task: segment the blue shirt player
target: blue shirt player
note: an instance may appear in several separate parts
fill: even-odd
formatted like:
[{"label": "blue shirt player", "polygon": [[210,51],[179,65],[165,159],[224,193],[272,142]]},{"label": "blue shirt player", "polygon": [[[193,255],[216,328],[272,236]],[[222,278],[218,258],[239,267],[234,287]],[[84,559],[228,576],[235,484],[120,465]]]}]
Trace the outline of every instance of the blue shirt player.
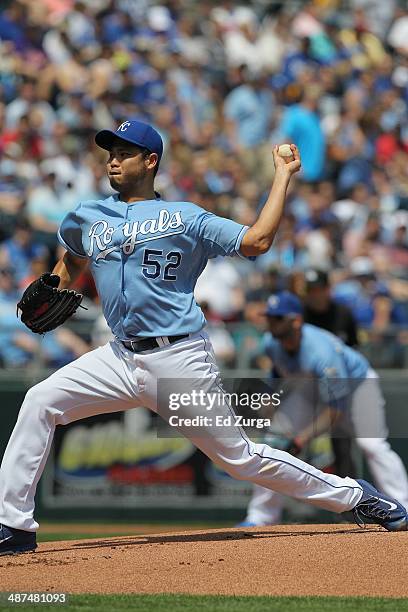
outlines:
[{"label": "blue shirt player", "polygon": [[[390,501],[366,482],[325,474],[283,451],[252,442],[239,426],[216,426],[232,417],[232,409],[225,400],[213,405],[210,420],[206,393],[223,395],[219,380],[219,373],[208,337],[204,330],[205,320],[193,297],[194,284],[209,258],[219,256],[256,256],[270,249],[282,215],[287,188],[292,175],[301,168],[298,149],[292,144],[293,159],[279,157],[277,146],[273,150],[275,176],[268,199],[256,222],[249,228],[207,212],[191,202],[166,202],[154,191],[154,181],[163,152],[162,138],[151,125],[127,119],[115,131],[103,130],[96,135],[96,143],[108,152],[106,167],[108,178],[117,195],[105,199],[81,202],[62,222],[58,235],[66,250],[52,272],[59,276],[59,288],[69,288],[88,264],[94,277],[104,313],[115,339],[65,366],[29,390],[21,408],[18,420],[4,455],[0,473],[0,554],[34,551],[38,524],[34,518],[34,498],[37,484],[45,465],[56,425],[62,425],[93,415],[144,406],[157,411],[191,441],[229,474],[304,500],[336,512],[354,510],[357,520],[373,520],[389,530],[407,529],[406,510],[398,502]],[[169,412],[174,401],[158,402],[158,383],[164,378],[172,380],[184,390],[186,381],[196,381],[202,392],[201,403],[184,396],[176,415]],[[188,427],[193,417],[206,424],[198,428]]]},{"label": "blue shirt player", "polygon": [[[267,302],[266,313],[268,331],[264,337],[264,352],[272,361],[272,377],[280,379],[280,386],[285,390],[285,381],[289,381],[288,397],[283,400],[273,419],[270,434],[265,438],[271,446],[298,455],[308,442],[330,428],[333,436],[348,434],[351,428],[357,444],[364,454],[376,485],[391,496],[396,496],[408,508],[408,477],[401,459],[391,448],[387,440],[383,398],[376,374],[365,357],[328,331],[303,322],[301,301],[294,294],[285,291],[271,296]],[[268,488],[255,487],[243,526],[280,523],[284,498]]]}]

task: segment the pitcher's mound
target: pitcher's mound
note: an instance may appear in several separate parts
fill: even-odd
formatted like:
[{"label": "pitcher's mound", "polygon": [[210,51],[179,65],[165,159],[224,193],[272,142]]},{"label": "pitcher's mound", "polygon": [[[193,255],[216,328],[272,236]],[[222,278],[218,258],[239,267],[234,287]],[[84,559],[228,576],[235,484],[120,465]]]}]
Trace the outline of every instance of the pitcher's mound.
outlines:
[{"label": "pitcher's mound", "polygon": [[322,595],[408,597],[406,566],[408,550],[408,532],[389,533],[376,526],[361,529],[353,525],[287,525],[257,528],[224,529],[61,542],[40,544],[37,553],[0,557],[1,590],[19,592],[115,593],[174,593],[248,595]]}]

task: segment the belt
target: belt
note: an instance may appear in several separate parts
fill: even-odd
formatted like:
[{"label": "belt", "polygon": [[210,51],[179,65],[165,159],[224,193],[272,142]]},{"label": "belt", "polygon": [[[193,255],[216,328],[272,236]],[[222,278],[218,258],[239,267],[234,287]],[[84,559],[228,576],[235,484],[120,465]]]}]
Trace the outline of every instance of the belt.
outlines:
[{"label": "belt", "polygon": [[126,341],[122,341],[122,344],[129,350],[136,353],[148,350],[152,350],[161,347],[163,347],[189,337],[189,334],[183,334],[185,335],[169,336],[162,336],[154,338],[143,338],[135,340]]}]

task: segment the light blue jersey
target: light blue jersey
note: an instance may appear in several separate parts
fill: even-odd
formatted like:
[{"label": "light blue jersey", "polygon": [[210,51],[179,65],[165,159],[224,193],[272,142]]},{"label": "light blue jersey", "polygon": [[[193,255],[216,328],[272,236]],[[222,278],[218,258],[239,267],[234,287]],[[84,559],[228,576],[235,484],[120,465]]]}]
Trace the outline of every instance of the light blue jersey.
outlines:
[{"label": "light blue jersey", "polygon": [[120,340],[128,340],[137,337],[150,337],[180,335],[199,331],[205,324],[205,317],[193,297],[195,285],[209,258],[220,256],[232,256],[238,253],[243,236],[248,228],[233,221],[219,217],[190,202],[169,202],[159,199],[129,203],[122,202],[116,194],[104,200],[93,200],[80,203],[74,211],[67,214],[60,227],[58,237],[63,246],[75,256],[88,258],[107,323],[115,336]]},{"label": "light blue jersey", "polygon": [[280,377],[305,377],[318,379],[320,396],[326,403],[339,405],[339,400],[350,395],[365,378],[370,367],[365,357],[345,344],[341,339],[327,331],[309,324],[303,324],[299,352],[291,354],[284,350],[279,342],[268,332],[264,337],[264,351],[272,359],[274,375]]}]

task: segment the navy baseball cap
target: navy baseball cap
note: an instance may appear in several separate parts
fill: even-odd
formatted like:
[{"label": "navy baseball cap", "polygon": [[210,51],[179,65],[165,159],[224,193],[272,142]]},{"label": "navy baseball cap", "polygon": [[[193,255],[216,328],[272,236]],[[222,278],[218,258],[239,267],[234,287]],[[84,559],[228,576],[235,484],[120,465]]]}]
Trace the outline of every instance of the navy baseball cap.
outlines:
[{"label": "navy baseball cap", "polygon": [[159,133],[150,125],[140,121],[134,120],[125,120],[115,131],[106,129],[98,132],[95,137],[96,144],[102,148],[109,151],[115,138],[119,138],[126,141],[146,149],[157,154],[159,163],[163,153],[163,142]]},{"label": "navy baseball cap", "polygon": [[302,305],[298,297],[294,294],[287,291],[284,291],[277,293],[270,296],[267,302],[267,306],[264,314],[268,316],[283,316],[297,314],[295,315],[302,314],[303,310]]},{"label": "navy baseball cap", "polygon": [[310,269],[305,272],[306,289],[309,289],[313,287],[327,287],[329,284],[329,277],[327,272],[323,270],[319,269]]}]

